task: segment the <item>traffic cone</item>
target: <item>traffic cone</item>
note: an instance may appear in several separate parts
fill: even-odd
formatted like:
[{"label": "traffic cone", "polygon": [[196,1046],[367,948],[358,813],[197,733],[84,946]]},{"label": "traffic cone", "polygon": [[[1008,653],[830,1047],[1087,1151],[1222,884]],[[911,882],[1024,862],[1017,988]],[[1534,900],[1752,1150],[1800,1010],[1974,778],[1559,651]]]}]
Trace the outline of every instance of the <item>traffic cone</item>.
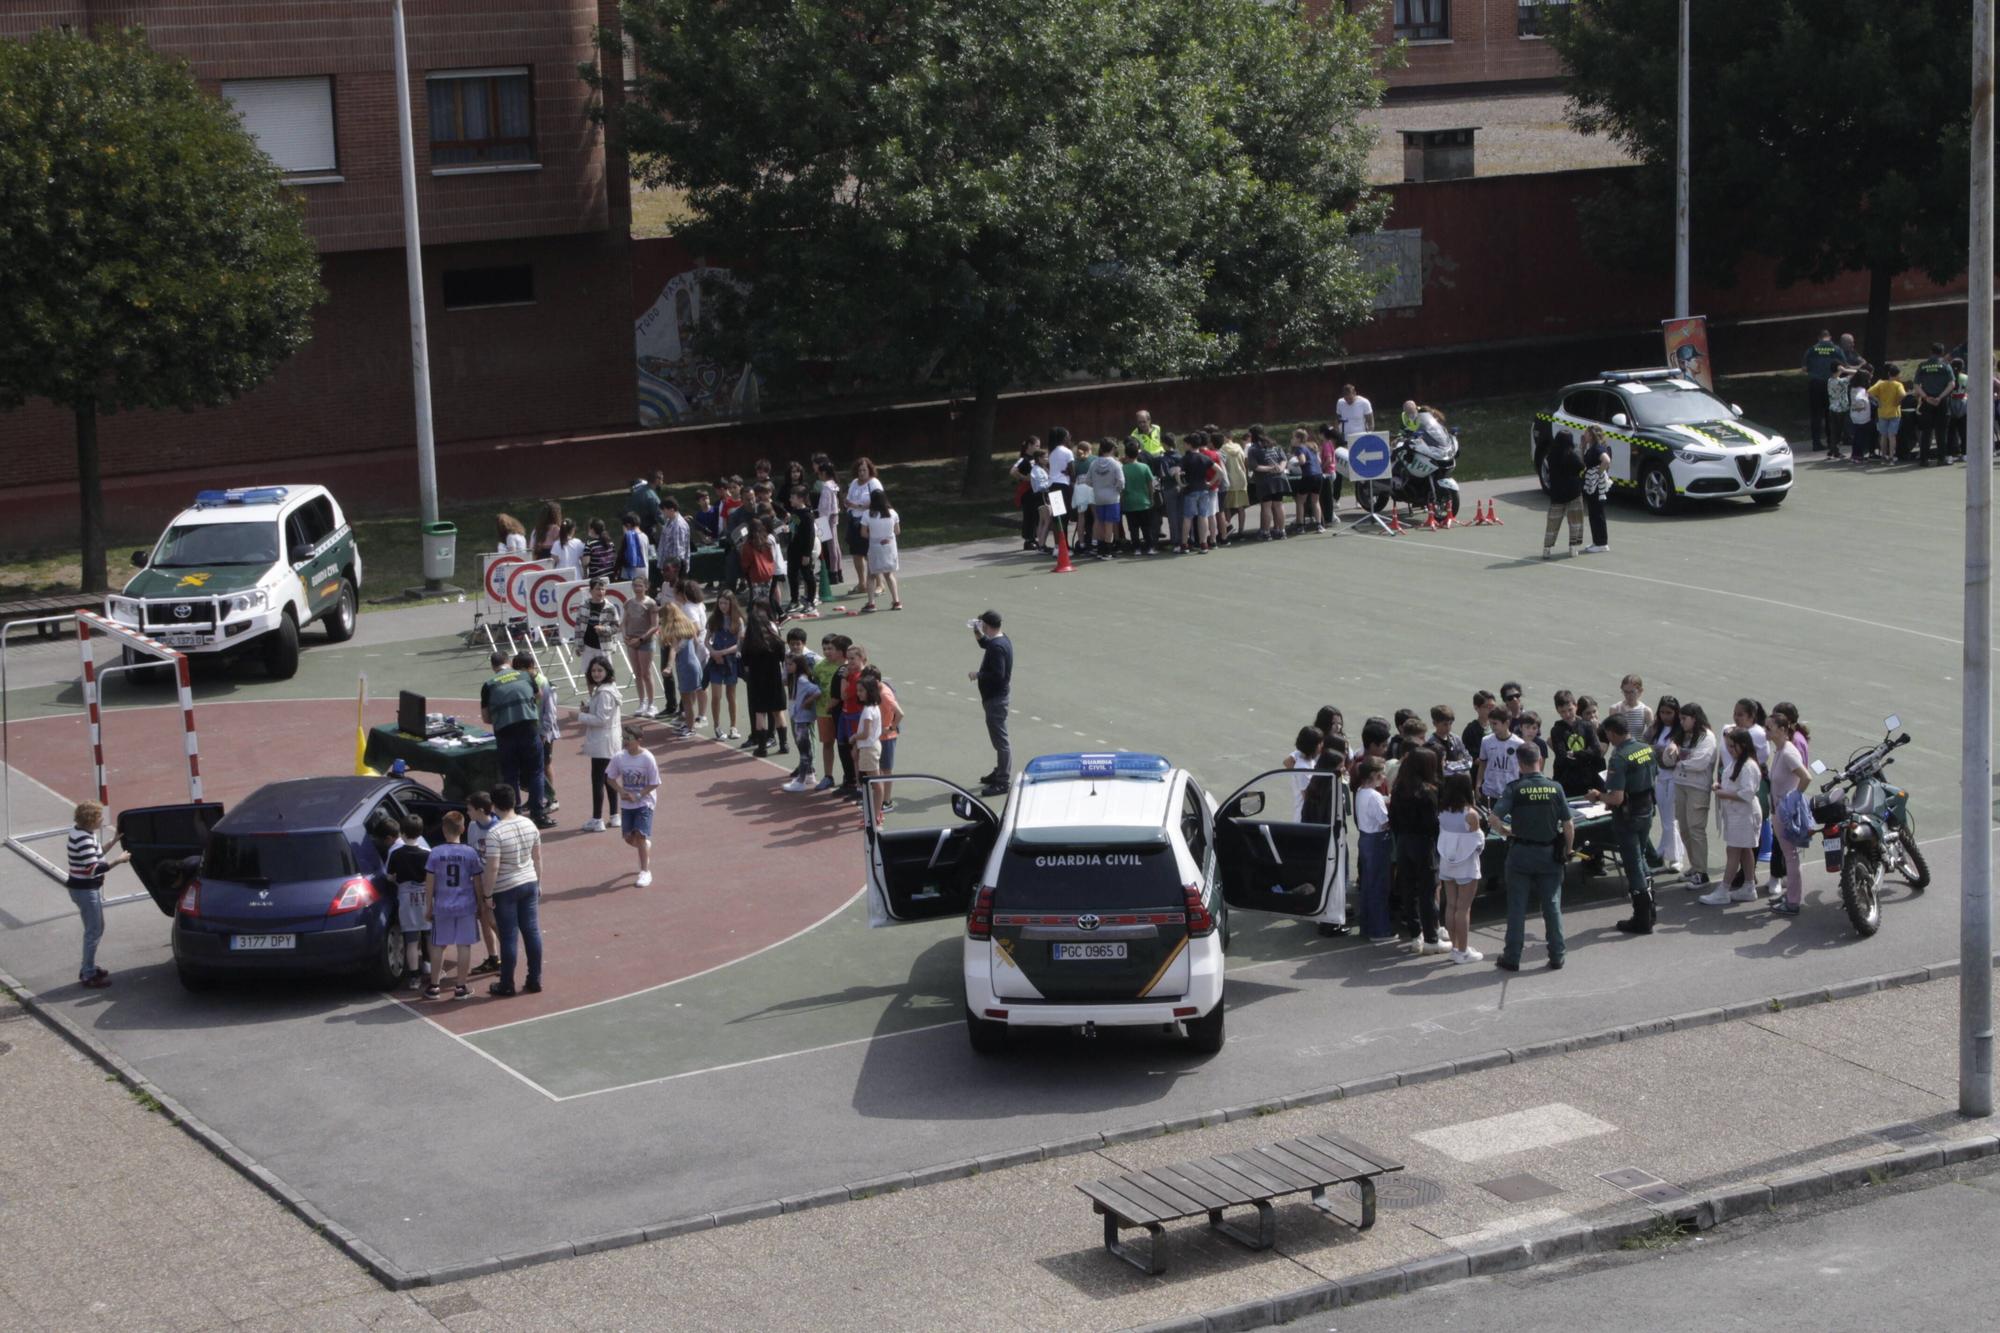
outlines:
[{"label": "traffic cone", "polygon": [[1487,526],[1489,522],[1483,502],[1475,501],[1475,514],[1472,526]]},{"label": "traffic cone", "polygon": [[1069,544],[1065,527],[1059,524],[1056,528],[1056,537],[1058,560],[1051,572],[1055,574],[1066,574],[1074,571]]},{"label": "traffic cone", "polygon": [[1400,522],[1399,511],[1395,505],[1391,503],[1389,507],[1390,527],[1391,534],[1399,535],[1407,530]]},{"label": "traffic cone", "polygon": [[1437,531],[1441,529],[1437,519],[1437,511],[1435,505],[1428,505],[1427,510],[1427,516],[1422,528],[1427,531]]},{"label": "traffic cone", "polygon": [[1503,521],[1498,518],[1496,510],[1496,501],[1489,499],[1487,503],[1487,517],[1488,525],[1495,526],[1504,526]]}]

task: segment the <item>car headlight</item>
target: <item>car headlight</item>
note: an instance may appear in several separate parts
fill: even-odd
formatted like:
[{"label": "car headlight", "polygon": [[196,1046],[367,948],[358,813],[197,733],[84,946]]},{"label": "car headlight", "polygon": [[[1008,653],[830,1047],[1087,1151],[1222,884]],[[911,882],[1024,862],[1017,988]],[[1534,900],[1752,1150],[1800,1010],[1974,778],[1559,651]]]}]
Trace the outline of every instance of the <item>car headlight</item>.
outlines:
[{"label": "car headlight", "polygon": [[263,608],[269,599],[263,590],[253,590],[248,592],[232,595],[226,603],[230,612],[245,612]]},{"label": "car headlight", "polygon": [[135,603],[121,599],[114,599],[109,604],[108,612],[111,619],[117,623],[135,627],[141,624],[139,609]]},{"label": "car headlight", "polygon": [[1720,461],[1722,455],[1706,451],[1688,448],[1676,449],[1676,455],[1681,462],[1688,463],[1695,463]]},{"label": "car headlight", "polygon": [[1768,456],[1775,458],[1790,456],[1791,451],[1788,444],[1782,439],[1775,440]]}]

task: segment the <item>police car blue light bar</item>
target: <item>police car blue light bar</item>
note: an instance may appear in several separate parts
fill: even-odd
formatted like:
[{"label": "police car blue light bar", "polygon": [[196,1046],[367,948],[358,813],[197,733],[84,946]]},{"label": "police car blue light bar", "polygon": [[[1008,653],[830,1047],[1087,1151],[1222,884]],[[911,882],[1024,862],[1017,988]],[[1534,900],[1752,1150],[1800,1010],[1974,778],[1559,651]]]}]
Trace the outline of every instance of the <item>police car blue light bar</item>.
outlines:
[{"label": "police car blue light bar", "polygon": [[240,488],[225,490],[201,490],[195,498],[195,505],[206,507],[240,504],[268,504],[280,502],[287,495],[287,487],[272,487]]},{"label": "police car blue light bar", "polygon": [[1039,756],[1028,763],[1023,774],[1024,782],[1088,779],[1163,781],[1172,769],[1167,760],[1158,755],[1132,752],[1101,752],[1097,753],[1068,753]]}]

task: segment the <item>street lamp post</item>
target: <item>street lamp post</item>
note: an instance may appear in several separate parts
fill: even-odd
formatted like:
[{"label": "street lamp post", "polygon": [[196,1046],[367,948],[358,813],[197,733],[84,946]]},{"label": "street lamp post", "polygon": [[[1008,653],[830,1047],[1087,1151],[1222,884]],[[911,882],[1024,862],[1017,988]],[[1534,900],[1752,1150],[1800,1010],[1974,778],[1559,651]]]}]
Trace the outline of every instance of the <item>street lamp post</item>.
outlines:
[{"label": "street lamp post", "polygon": [[[439,513],[427,342],[427,326],[420,238],[410,84],[403,0],[392,0],[395,77],[409,320],[410,350],[416,431],[421,517],[425,525],[437,522]],[[442,580],[427,577],[425,587],[431,591],[442,590]]]},{"label": "street lamp post", "polygon": [[1991,889],[1992,759],[1991,720],[1991,478],[1994,446],[1993,381],[1994,225],[1994,0],[1977,0],[1973,7],[1968,288],[1969,315],[1965,552],[1963,622],[1961,811],[1962,835],[1959,1097],[1961,1115],[1989,1117],[1993,1110],[1993,994]]},{"label": "street lamp post", "polygon": [[1679,0],[1679,46],[1677,72],[1677,109],[1676,214],[1674,317],[1685,320],[1691,314],[1689,257],[1690,201],[1689,142],[1690,124],[1691,6],[1691,0]]}]

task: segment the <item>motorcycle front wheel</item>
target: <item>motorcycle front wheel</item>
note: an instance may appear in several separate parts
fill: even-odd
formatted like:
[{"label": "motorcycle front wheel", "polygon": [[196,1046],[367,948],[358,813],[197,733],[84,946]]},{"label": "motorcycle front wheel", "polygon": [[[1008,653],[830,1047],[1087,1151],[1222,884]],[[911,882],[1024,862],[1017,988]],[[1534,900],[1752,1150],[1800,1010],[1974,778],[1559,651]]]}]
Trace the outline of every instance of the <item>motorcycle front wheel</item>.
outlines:
[{"label": "motorcycle front wheel", "polygon": [[1858,853],[1850,851],[1846,858],[1840,880],[1842,902],[1851,923],[1861,937],[1870,937],[1878,931],[1881,919],[1879,891],[1883,875],[1882,861],[1874,853]]},{"label": "motorcycle front wheel", "polygon": [[1911,829],[1903,828],[1898,831],[1899,844],[1902,860],[1901,875],[1913,891],[1920,892],[1927,888],[1931,878],[1931,872]]}]

